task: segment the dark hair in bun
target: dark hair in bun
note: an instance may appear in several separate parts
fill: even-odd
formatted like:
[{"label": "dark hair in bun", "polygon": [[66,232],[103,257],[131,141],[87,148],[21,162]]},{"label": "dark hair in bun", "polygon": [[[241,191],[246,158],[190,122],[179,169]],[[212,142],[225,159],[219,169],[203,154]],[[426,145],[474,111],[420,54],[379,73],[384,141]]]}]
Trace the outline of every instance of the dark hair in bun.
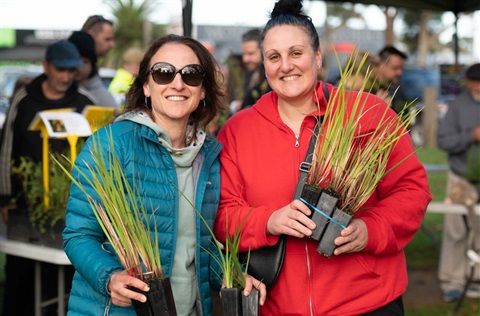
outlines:
[{"label": "dark hair in bun", "polygon": [[270,14],[270,19],[265,26],[261,35],[261,42],[262,44],[266,34],[273,27],[285,25],[297,26],[303,28],[309,37],[311,46],[315,52],[318,50],[320,46],[319,37],[315,27],[312,22],[311,18],[303,13],[302,8],[302,0],[278,0],[275,4],[273,9]]}]

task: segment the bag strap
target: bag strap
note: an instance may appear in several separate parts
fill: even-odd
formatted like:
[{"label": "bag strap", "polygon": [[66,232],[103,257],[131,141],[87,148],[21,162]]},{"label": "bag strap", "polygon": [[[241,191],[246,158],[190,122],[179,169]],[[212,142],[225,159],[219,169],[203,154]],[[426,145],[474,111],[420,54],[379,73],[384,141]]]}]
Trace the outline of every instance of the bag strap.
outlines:
[{"label": "bag strap", "polygon": [[[306,183],[310,169],[313,156],[314,147],[317,139],[319,128],[322,122],[323,117],[319,117],[315,125],[314,130],[311,136],[308,149],[304,160],[299,167],[300,173],[295,192],[293,199],[299,199],[302,193],[304,184]],[[327,104],[329,99],[329,92],[328,88],[326,84],[324,84],[324,94]]]}]

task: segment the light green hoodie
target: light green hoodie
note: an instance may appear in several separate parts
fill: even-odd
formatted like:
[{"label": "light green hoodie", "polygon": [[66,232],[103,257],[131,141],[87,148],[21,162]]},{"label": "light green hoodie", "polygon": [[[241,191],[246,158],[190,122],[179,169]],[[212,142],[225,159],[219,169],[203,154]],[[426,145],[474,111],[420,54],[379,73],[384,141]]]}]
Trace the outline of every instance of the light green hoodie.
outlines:
[{"label": "light green hoodie", "polygon": [[[197,214],[189,202],[194,202],[194,187],[192,163],[204,143],[206,133],[198,129],[196,137],[196,141],[191,143],[188,147],[177,149],[172,148],[171,141],[165,130],[153,121],[148,114],[141,112],[130,112],[119,116],[115,121],[129,120],[150,127],[157,133],[159,142],[171,153],[177,175],[178,189],[183,194],[179,194],[178,229],[171,279],[171,283],[175,300],[177,315],[196,315],[195,306],[195,302],[197,295],[197,283],[195,267],[196,229],[195,219]],[[193,127],[187,126],[187,145],[193,135]]]}]

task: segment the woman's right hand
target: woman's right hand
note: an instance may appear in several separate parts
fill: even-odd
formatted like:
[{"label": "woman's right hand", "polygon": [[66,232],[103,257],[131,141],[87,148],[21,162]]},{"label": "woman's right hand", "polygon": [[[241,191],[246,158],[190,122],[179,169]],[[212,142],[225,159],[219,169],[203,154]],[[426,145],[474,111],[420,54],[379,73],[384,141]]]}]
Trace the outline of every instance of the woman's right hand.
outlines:
[{"label": "woman's right hand", "polygon": [[283,234],[301,238],[311,236],[312,232],[316,227],[315,223],[309,218],[311,211],[304,203],[299,200],[294,200],[289,204],[273,212],[268,221],[267,226],[267,234],[274,235],[279,235]]},{"label": "woman's right hand", "polygon": [[128,289],[128,285],[134,287],[146,292],[149,291],[148,285],[139,279],[131,276],[125,271],[121,271],[113,274],[110,278],[107,288],[109,291],[112,299],[112,303],[118,306],[127,307],[132,305],[132,299],[142,302],[146,302],[146,296],[130,289]]}]

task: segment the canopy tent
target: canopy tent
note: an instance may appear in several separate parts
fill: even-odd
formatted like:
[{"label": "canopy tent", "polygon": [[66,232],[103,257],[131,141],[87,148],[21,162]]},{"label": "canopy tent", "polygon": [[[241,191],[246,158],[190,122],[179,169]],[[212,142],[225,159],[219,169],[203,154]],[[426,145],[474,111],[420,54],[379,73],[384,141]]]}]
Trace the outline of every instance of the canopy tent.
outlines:
[{"label": "canopy tent", "polygon": [[[444,12],[452,12],[456,15],[462,12],[469,12],[477,10],[480,10],[480,0],[353,0],[349,1],[341,0],[329,0],[325,2],[355,3],[370,4],[381,6],[388,6],[406,8],[406,9],[421,10],[437,11]],[[319,1],[317,0],[309,0],[312,1]]]},{"label": "canopy tent", "polygon": [[[459,47],[458,42],[458,28],[457,24],[458,20],[458,14],[462,12],[470,12],[480,10],[480,0],[406,0],[353,0],[349,1],[335,0],[328,0],[325,2],[332,2],[343,3],[347,2],[355,4],[370,4],[387,7],[389,6],[422,11],[420,10],[443,12],[450,12],[454,13],[455,17],[454,47],[455,64],[458,64]],[[309,0],[312,1],[319,1],[317,0]]]},{"label": "canopy tent", "polygon": [[[457,26],[458,14],[462,12],[471,12],[476,10],[480,10],[480,0],[353,0],[349,1],[339,0],[328,0],[325,2],[335,2],[344,3],[346,2],[356,4],[371,4],[381,6],[387,6],[398,7],[415,10],[424,10],[444,12],[453,12],[456,18],[455,25],[454,41],[455,57],[455,63],[458,63],[458,47]],[[193,0],[182,0],[182,11],[184,35],[191,36],[192,26],[192,12]],[[307,0],[310,1],[321,1],[319,0]]]}]

